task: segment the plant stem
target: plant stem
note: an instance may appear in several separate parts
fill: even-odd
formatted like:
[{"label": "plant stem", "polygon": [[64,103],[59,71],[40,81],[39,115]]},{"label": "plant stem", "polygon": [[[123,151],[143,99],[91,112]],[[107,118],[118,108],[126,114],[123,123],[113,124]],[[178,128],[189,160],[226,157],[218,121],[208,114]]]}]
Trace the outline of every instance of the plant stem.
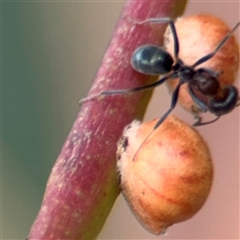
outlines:
[{"label": "plant stem", "polygon": [[[116,144],[122,132],[123,128],[135,118],[142,119],[146,107],[151,95],[151,90],[130,95],[119,95],[109,96],[84,103],[70,132],[52,171],[49,178],[41,208],[29,234],[29,239],[72,239],[95,239],[99,233],[119,193],[116,171]],[[159,1],[155,0],[139,1],[132,1],[128,0],[125,5],[109,46],[88,96],[112,89],[122,89],[145,85],[157,79],[134,72],[130,64],[131,55],[138,46],[146,44],[161,44],[165,26],[160,24],[136,24],[136,22],[145,20],[151,17],[176,17],[183,13],[187,0],[179,0]]]}]

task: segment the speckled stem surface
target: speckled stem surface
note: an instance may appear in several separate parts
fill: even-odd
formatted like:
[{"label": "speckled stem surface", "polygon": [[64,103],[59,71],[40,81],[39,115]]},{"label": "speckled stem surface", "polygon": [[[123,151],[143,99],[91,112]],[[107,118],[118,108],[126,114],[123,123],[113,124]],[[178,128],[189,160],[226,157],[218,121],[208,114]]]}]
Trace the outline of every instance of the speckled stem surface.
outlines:
[{"label": "speckled stem surface", "polygon": [[[119,193],[116,171],[116,144],[124,127],[136,118],[142,118],[151,95],[151,91],[148,91],[125,96],[121,95],[110,96],[84,103],[70,132],[50,175],[40,211],[31,229],[28,239],[46,240],[55,239],[95,239],[99,233]],[[136,24],[136,22],[145,20],[151,17],[175,17],[181,15],[185,7],[186,0],[171,0],[165,1],[149,0],[147,1],[127,1],[101,65],[88,96],[92,96],[104,90],[129,88],[148,84],[157,79],[137,73],[133,70],[130,64],[131,55],[138,46],[150,43],[155,44],[161,44],[165,26],[160,24]]]}]

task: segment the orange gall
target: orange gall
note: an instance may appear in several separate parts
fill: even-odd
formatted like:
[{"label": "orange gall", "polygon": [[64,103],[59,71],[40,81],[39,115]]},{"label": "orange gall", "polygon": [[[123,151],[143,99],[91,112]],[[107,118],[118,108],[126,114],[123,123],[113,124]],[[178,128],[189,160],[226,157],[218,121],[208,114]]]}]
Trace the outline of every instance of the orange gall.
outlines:
[{"label": "orange gall", "polygon": [[213,176],[213,168],[210,153],[207,145],[203,139],[196,130],[174,116],[170,115],[152,134],[145,142],[141,145],[144,140],[156,123],[157,119],[146,123],[140,124],[136,121],[126,127],[123,135],[119,142],[117,156],[118,161],[117,164],[120,180],[120,185],[124,196],[135,216],[146,229],[157,235],[163,233],[167,228],[173,224],[189,219],[202,207],[208,196],[211,188]]},{"label": "orange gall", "polygon": [[[221,41],[231,30],[224,21],[210,14],[200,14],[196,15],[192,15],[187,17],[180,18],[175,21],[175,25],[179,41],[179,45],[180,49],[179,53],[179,57],[186,65],[190,66],[202,57],[214,51],[217,46]],[[236,39],[233,34],[219,51],[209,60],[196,67],[199,68],[207,68],[219,74],[218,79],[221,87],[228,85],[232,85],[236,79],[239,67],[239,47]],[[189,95],[187,85],[185,84],[180,88],[179,98],[179,102],[185,109],[194,113],[200,112],[199,108]],[[167,51],[173,56],[173,39],[171,31],[167,28],[165,35],[165,42],[164,44]],[[166,83],[171,93],[172,93],[178,83],[178,79],[166,81]]]}]

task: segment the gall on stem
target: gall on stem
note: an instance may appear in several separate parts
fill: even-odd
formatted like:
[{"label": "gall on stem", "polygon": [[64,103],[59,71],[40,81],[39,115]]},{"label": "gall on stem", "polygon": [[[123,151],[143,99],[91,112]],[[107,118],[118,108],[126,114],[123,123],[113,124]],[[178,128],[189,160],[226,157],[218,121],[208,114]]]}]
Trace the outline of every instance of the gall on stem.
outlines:
[{"label": "gall on stem", "polygon": [[[177,19],[175,22],[177,33],[179,40],[179,45],[180,49],[179,54],[179,58],[183,60],[186,65],[190,66],[202,57],[212,52],[220,42],[232,29],[222,20],[210,14],[198,14]],[[221,87],[225,87],[227,85],[231,85],[236,81],[239,68],[239,46],[234,33],[216,54],[209,60],[197,66],[197,69],[202,68],[210,69],[218,74],[218,80]],[[182,107],[188,111],[192,112],[194,114],[200,113],[201,111],[197,105],[192,99],[188,92],[187,84],[186,84],[181,87],[179,94],[179,102]],[[168,27],[165,33],[165,39],[164,44],[167,51],[173,56],[174,43],[171,31]],[[166,82],[171,94],[179,82],[177,78]]]},{"label": "gall on stem", "polygon": [[209,150],[207,144],[196,130],[173,115],[169,115],[166,119],[152,134],[143,145],[141,145],[157,121],[157,119],[141,124],[135,121],[126,127],[122,137],[119,142],[117,156],[117,167],[119,174],[121,188],[124,196],[130,207],[139,221],[147,230],[156,235],[164,233],[168,227],[176,223],[189,219],[202,207],[208,196],[211,188],[213,177],[213,167]]},{"label": "gall on stem", "polygon": [[[152,91],[126,96],[109,96],[102,99],[84,103],[70,132],[49,177],[43,201],[38,215],[30,231],[28,239],[48,240],[53,239],[95,239],[99,233],[120,191],[118,186],[116,172],[116,144],[124,127],[136,118],[142,118]],[[128,88],[145,85],[157,79],[134,72],[130,64],[131,55],[138,46],[149,43],[156,44],[161,44],[163,33],[166,27],[161,24],[154,26],[147,24],[137,25],[135,21],[142,21],[150,17],[156,17],[168,16],[173,18],[182,15],[186,2],[177,0],[159,1],[155,0],[141,1],[132,1],[128,0],[125,5],[109,46],[88,96],[97,94],[104,90]]]}]

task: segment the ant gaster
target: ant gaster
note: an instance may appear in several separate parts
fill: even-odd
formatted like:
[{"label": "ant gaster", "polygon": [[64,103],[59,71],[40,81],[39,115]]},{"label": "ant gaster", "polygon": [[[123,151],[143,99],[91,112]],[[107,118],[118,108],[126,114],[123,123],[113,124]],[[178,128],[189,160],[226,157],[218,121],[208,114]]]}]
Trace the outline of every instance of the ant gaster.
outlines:
[{"label": "ant gaster", "polygon": [[[169,79],[174,79],[179,78],[179,81],[172,94],[172,98],[170,107],[164,115],[160,118],[147,138],[151,135],[151,134],[166,118],[176,106],[178,99],[180,87],[185,83],[187,84],[189,93],[193,100],[199,107],[202,112],[210,112],[217,116],[214,120],[207,122],[202,122],[200,116],[194,116],[197,118],[197,122],[192,125],[196,126],[205,125],[216,121],[222,115],[229,113],[236,107],[240,105],[239,100],[239,94],[237,88],[232,85],[228,85],[224,87],[220,86],[218,79],[219,74],[210,69],[204,68],[194,69],[199,65],[211,59],[221,48],[231,36],[235,30],[239,27],[240,23],[239,21],[235,26],[221,41],[217,46],[214,51],[204,56],[198,60],[191,66],[185,65],[183,61],[178,57],[179,51],[179,43],[174,21],[169,18],[151,18],[138,24],[142,24],[147,22],[156,23],[168,23],[173,36],[174,46],[174,58],[165,50],[159,46],[151,45],[145,45],[136,49],[132,56],[131,63],[133,68],[139,72],[148,75],[158,75],[167,74],[166,76],[151,84],[130,89],[106,91],[92,97],[83,99],[81,102],[92,100],[101,95],[127,94],[150,89],[160,85]],[[199,98],[196,92],[200,93],[208,99],[206,101]]]}]

